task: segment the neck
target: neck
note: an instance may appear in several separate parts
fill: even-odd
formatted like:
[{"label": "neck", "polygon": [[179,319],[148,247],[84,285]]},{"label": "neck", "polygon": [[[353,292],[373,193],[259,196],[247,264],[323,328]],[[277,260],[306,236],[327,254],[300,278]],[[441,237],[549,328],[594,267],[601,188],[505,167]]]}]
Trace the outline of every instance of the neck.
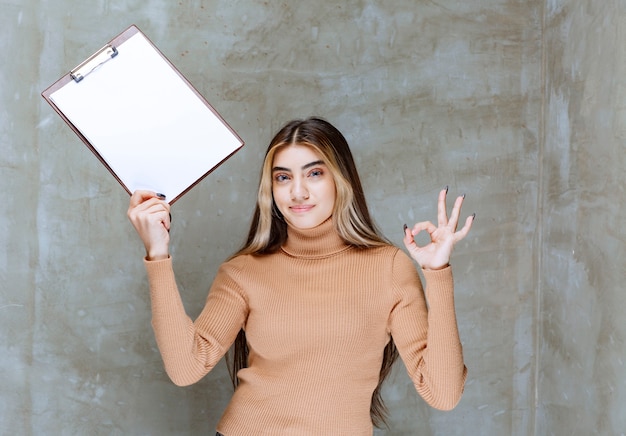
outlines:
[{"label": "neck", "polygon": [[287,231],[288,235],[287,239],[282,249],[285,253],[293,257],[312,258],[321,258],[336,254],[352,247],[342,239],[335,228],[331,217],[317,227],[309,229],[297,229],[289,226]]}]

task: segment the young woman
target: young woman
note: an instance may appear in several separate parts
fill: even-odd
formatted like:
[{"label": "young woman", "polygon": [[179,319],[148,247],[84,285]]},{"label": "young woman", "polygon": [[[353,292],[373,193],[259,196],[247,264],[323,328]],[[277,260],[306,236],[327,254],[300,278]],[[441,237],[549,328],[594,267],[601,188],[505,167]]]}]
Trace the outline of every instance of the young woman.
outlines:
[{"label": "young woman", "polygon": [[[170,221],[169,205],[155,193],[140,190],[131,196],[128,215],[147,249],[145,264],[149,279],[154,331],[167,373],[176,385],[190,385],[205,376],[236,342],[233,370],[235,393],[216,429],[226,436],[247,435],[372,435],[374,426],[384,422],[385,409],[380,396],[380,386],[399,353],[419,394],[433,407],[446,410],[455,407],[463,391],[466,374],[456,320],[453,293],[453,282],[449,261],[454,244],[468,235],[474,216],[468,217],[460,230],[456,231],[463,197],[457,198],[449,218],[445,207],[447,188],[440,192],[438,202],[438,226],[426,221],[404,229],[404,243],[411,257],[421,266],[427,284],[425,294],[415,265],[406,254],[380,236],[370,217],[359,177],[346,140],[339,131],[324,119],[311,118],[290,122],[281,129],[269,145],[263,165],[257,202],[247,240],[240,251],[220,266],[200,316],[193,322],[186,314],[179,295],[168,250]],[[413,237],[422,231],[429,232],[431,243],[418,247]]]}]

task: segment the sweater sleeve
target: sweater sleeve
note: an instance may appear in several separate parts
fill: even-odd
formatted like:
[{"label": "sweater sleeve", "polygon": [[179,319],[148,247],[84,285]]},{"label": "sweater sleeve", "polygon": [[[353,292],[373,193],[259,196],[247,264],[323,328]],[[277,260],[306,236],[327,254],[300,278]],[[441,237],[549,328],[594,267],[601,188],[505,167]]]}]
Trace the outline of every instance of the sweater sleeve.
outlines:
[{"label": "sweater sleeve", "polygon": [[209,293],[204,308],[195,322],[186,314],[175,279],[171,258],[160,261],[144,261],[148,276],[152,310],[152,323],[157,344],[161,354],[167,374],[176,385],[183,386],[193,384],[202,378],[216,365],[232,344],[242,326],[247,315],[247,302],[232,276],[233,269],[224,264],[220,268]]},{"label": "sweater sleeve", "polygon": [[390,316],[390,332],[417,391],[431,407],[443,410],[451,410],[457,405],[463,392],[467,371],[463,359],[463,354],[457,326],[454,302],[454,289],[452,273],[450,267],[437,271],[423,271],[427,286],[426,290],[427,306],[422,285],[414,264],[408,256],[399,250],[395,257],[393,265],[393,283],[396,301]]}]

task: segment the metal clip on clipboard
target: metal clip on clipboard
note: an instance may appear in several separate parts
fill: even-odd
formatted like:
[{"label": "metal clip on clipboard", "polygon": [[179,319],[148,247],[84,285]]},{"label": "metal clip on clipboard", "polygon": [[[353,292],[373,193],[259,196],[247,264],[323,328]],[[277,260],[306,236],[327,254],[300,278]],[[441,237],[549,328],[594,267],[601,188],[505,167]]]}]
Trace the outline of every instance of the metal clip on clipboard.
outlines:
[{"label": "metal clip on clipboard", "polygon": [[76,83],[80,82],[87,75],[106,62],[118,55],[117,49],[109,44],[107,44],[71,71],[70,74]]}]

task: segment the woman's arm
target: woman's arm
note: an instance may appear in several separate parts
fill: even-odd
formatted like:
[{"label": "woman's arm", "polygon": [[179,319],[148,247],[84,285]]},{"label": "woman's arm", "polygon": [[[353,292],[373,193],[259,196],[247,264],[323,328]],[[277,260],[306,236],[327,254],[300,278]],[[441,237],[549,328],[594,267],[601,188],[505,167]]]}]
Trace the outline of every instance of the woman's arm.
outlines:
[{"label": "woman's arm", "polygon": [[454,408],[460,399],[462,394],[467,371],[464,364],[462,348],[457,326],[454,304],[453,281],[452,273],[449,267],[436,271],[425,271],[427,304],[418,274],[413,263],[405,254],[399,251],[394,261],[393,272],[394,293],[397,299],[390,316],[390,332],[416,389],[428,404],[437,409],[448,410]]},{"label": "woman's arm", "polygon": [[150,191],[137,191],[131,197],[128,216],[144,244],[146,251],[145,266],[148,274],[152,311],[152,323],[157,343],[163,359],[166,371],[176,385],[188,385],[196,382],[209,372],[229,348],[243,324],[247,311],[247,305],[234,280],[228,280],[229,268],[222,266],[215,280],[203,311],[194,323],[186,313],[178,290],[169,251],[170,207],[163,198]]},{"label": "woman's arm", "polygon": [[203,311],[193,323],[186,313],[175,280],[171,259],[158,261],[145,261],[149,281],[152,310],[152,324],[157,342],[167,374],[174,383],[180,386],[193,384],[206,375],[219,361],[230,347],[244,323],[247,315],[248,307],[247,302],[232,276],[235,269],[231,262],[221,266],[213,283]]},{"label": "woman's arm", "polygon": [[[438,227],[430,222],[417,223],[411,229],[405,227],[404,243],[410,255],[422,268],[426,283],[426,297],[422,289],[421,282],[412,262],[404,255],[397,255],[393,267],[394,290],[398,299],[390,318],[390,331],[417,390],[428,403],[437,408],[447,410],[456,406],[462,394],[467,371],[463,361],[462,347],[459,337],[454,304],[454,284],[449,262],[455,244],[467,235],[476,215],[468,216],[463,227],[457,232],[457,227],[464,195],[457,198],[449,218],[446,209],[447,187],[438,194]],[[419,247],[413,238],[424,230],[430,234],[430,243]]]}]

